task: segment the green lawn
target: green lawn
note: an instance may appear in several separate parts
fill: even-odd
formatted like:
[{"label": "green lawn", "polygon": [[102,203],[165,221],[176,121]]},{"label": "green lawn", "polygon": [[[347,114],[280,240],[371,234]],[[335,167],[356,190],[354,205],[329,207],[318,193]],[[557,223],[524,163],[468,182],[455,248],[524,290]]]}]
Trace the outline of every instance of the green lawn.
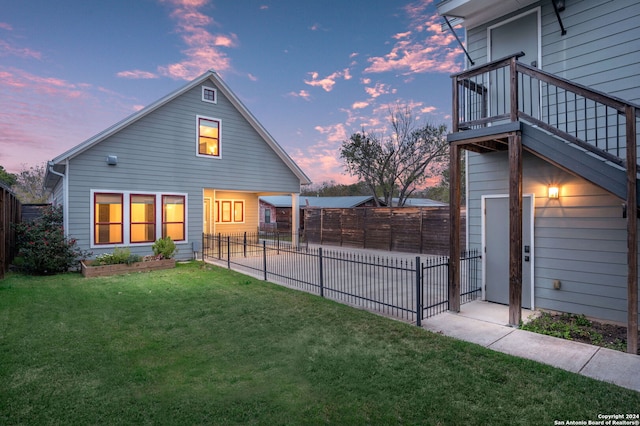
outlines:
[{"label": "green lawn", "polygon": [[596,420],[598,414],[638,413],[640,394],[629,390],[427,332],[419,328],[211,266],[192,263],[172,270],[118,277],[85,279],[76,273],[42,278],[10,274],[0,284],[0,424],[268,424],[440,424],[444,425],[553,424],[554,420]]}]

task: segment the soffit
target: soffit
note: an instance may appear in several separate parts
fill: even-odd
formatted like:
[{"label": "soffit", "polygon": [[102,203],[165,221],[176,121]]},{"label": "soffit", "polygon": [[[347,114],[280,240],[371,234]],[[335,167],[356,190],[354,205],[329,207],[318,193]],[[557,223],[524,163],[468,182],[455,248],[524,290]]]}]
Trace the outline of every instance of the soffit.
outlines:
[{"label": "soffit", "polygon": [[457,24],[461,24],[468,29],[483,24],[537,2],[539,0],[445,0],[437,5],[438,13],[449,18],[453,25]]}]

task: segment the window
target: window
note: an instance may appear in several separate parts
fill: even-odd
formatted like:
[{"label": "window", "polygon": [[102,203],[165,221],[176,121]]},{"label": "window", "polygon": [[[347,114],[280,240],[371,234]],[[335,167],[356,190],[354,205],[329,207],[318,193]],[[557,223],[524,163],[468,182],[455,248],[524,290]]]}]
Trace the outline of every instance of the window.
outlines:
[{"label": "window", "polygon": [[162,238],[169,237],[175,241],[180,241],[185,239],[185,196],[176,196],[162,195],[163,210],[162,233]]},{"label": "window", "polygon": [[213,119],[201,117],[198,117],[198,154],[203,156],[220,157],[220,121]]},{"label": "window", "polygon": [[221,214],[221,221],[224,222],[230,222],[232,221],[231,212],[232,201],[221,201],[221,205],[222,209]]},{"label": "window", "polygon": [[244,222],[244,202],[242,201],[235,201],[233,202],[234,208],[234,217],[233,221],[236,222]]},{"label": "window", "polygon": [[155,218],[156,214],[155,207],[155,195],[131,195],[130,214],[131,229],[130,230],[130,239],[132,243],[149,242],[153,242],[156,240],[155,235]]},{"label": "window", "polygon": [[267,223],[271,223],[271,210],[269,209],[265,209],[264,212],[264,222]]},{"label": "window", "polygon": [[94,232],[96,244],[117,244],[123,242],[123,194],[96,193],[94,204]]},{"label": "window", "polygon": [[209,87],[203,86],[202,89],[202,101],[212,103],[217,103],[217,93],[216,89]]},{"label": "window", "polygon": [[223,200],[215,200],[215,223],[244,223],[244,200]]},{"label": "window", "polygon": [[112,191],[91,190],[91,206],[90,213],[92,222],[90,236],[92,246],[96,248],[108,245],[150,245],[159,238],[169,236],[176,241],[186,241],[188,225],[188,207],[187,194],[179,193]]}]

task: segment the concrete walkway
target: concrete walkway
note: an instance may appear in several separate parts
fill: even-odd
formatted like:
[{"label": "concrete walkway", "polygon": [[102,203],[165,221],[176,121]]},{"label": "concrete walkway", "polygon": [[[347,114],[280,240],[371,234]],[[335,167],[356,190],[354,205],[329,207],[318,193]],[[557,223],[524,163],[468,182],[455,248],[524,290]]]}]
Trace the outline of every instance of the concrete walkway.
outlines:
[{"label": "concrete walkway", "polygon": [[[461,306],[461,312],[456,314],[448,312],[423,320],[423,327],[428,330],[466,341],[478,344],[493,350],[554,366],[559,368],[640,392],[640,356],[521,330],[508,326],[508,306],[480,301],[475,301]],[[523,320],[536,313],[523,309],[522,316]]]}]

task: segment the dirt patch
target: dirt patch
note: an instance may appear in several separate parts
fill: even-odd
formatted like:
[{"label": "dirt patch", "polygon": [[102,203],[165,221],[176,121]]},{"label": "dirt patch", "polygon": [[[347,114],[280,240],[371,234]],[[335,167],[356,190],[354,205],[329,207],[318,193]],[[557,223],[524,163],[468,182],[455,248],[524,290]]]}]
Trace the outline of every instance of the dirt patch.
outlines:
[{"label": "dirt patch", "polygon": [[590,320],[583,315],[565,314],[552,314],[543,312],[540,316],[523,325],[522,329],[538,333],[580,342],[626,352],[627,348],[627,327],[594,321]]}]

